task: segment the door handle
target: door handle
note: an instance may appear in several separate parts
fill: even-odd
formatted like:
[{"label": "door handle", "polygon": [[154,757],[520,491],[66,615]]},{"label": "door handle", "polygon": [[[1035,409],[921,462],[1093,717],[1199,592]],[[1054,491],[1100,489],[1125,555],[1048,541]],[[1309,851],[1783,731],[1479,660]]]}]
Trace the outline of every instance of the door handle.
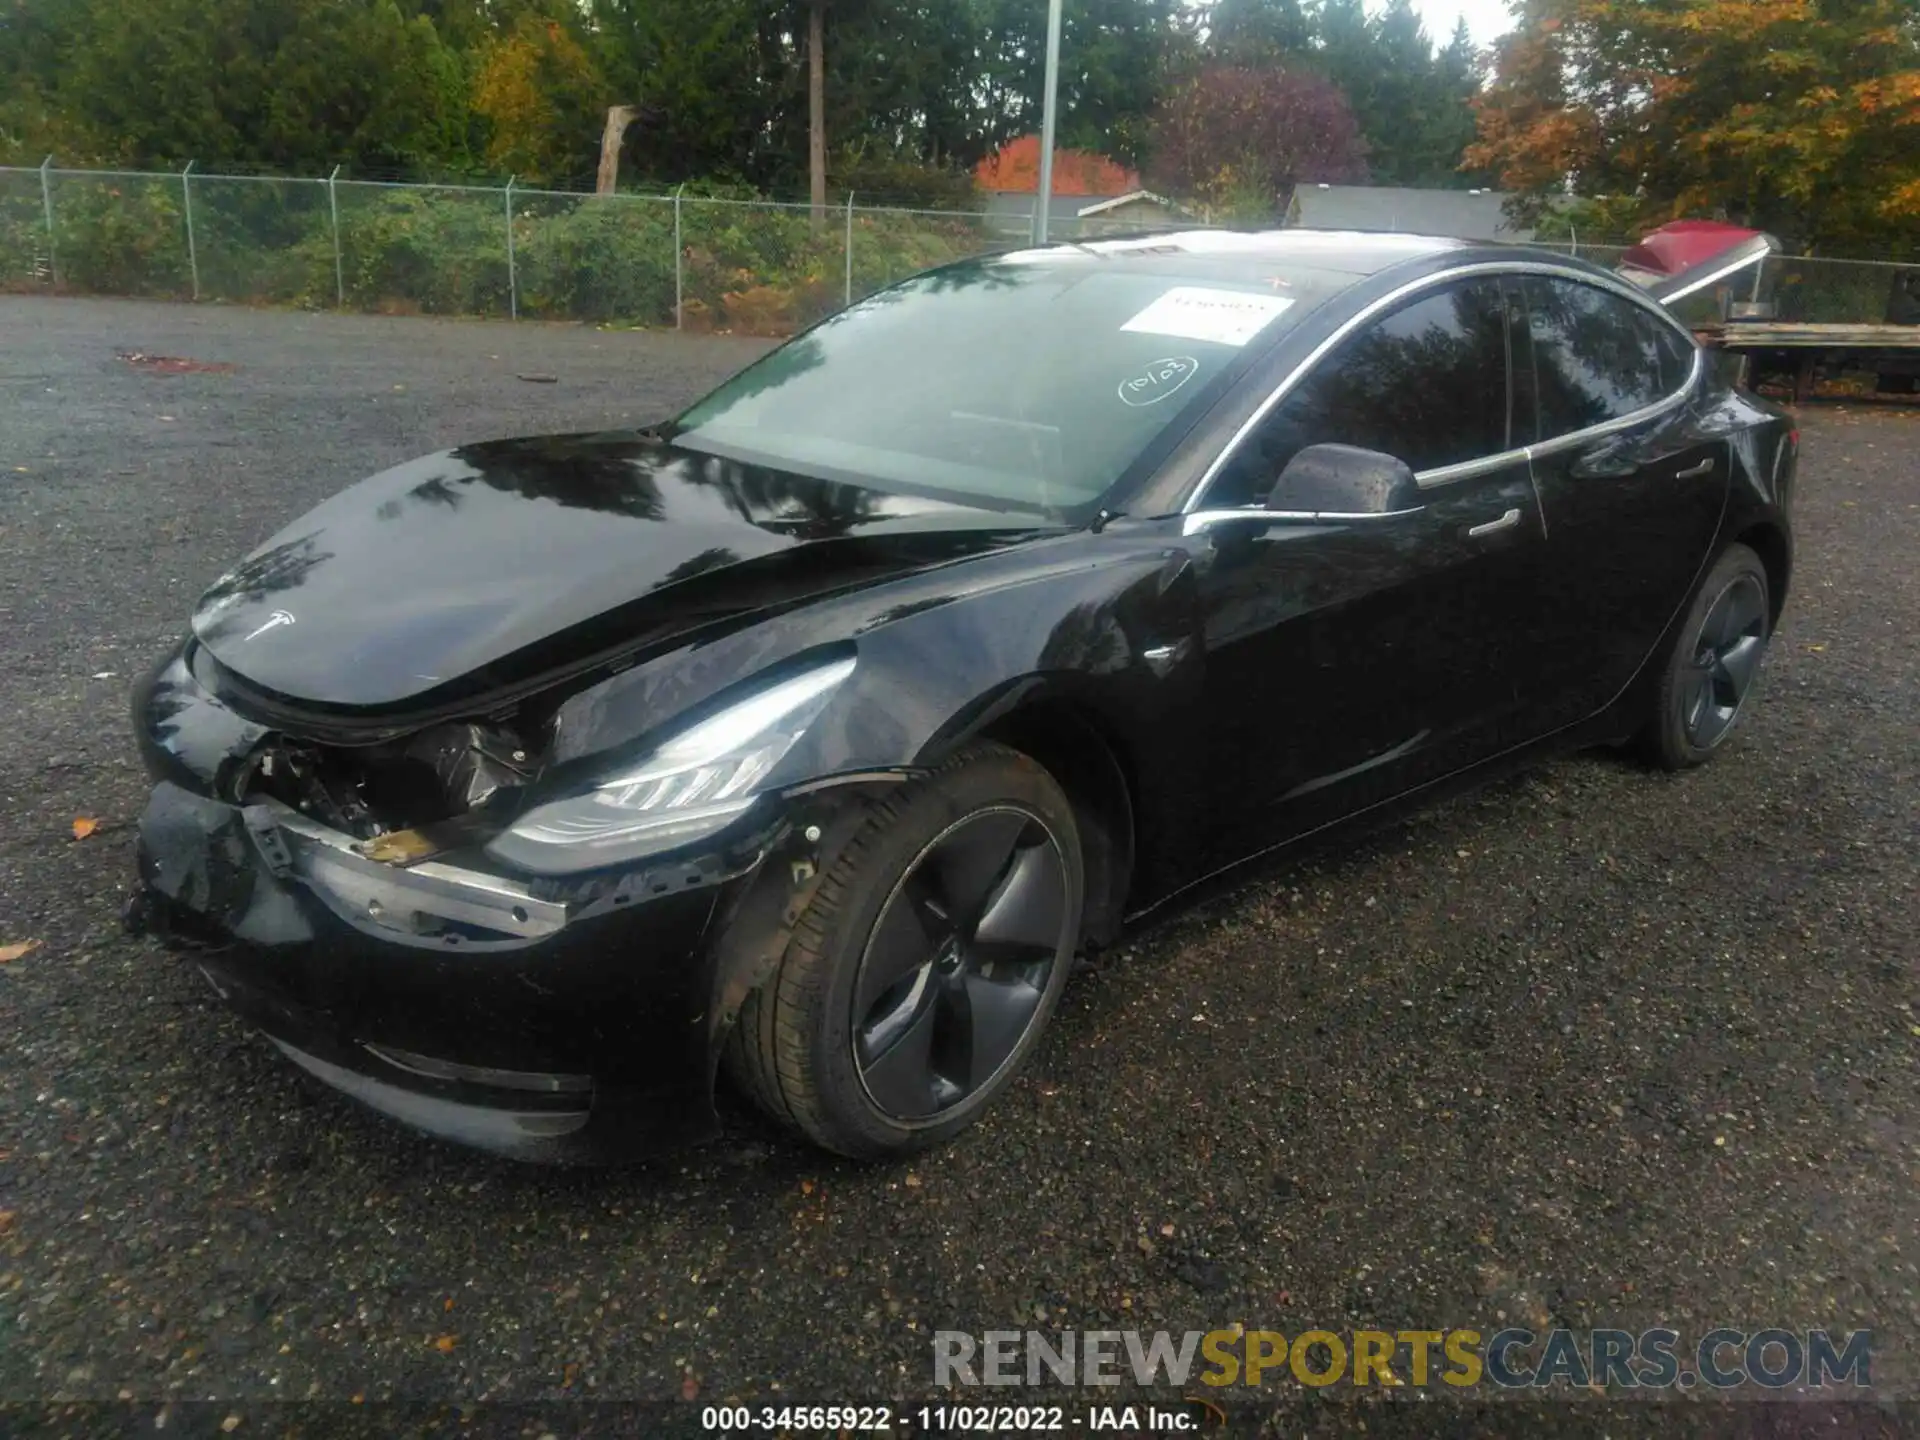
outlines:
[{"label": "door handle", "polygon": [[1520,508],[1509,508],[1500,518],[1471,527],[1467,532],[1469,538],[1477,538],[1514,527],[1519,523],[1521,516]]},{"label": "door handle", "polygon": [[1698,478],[1713,472],[1715,466],[1713,458],[1707,458],[1695,465],[1677,472],[1675,478],[1680,479]]}]

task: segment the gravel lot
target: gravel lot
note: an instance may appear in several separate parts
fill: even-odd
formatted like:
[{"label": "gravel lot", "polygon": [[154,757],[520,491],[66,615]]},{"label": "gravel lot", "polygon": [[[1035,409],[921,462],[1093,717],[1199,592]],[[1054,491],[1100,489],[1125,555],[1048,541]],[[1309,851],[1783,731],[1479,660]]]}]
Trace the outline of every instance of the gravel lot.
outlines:
[{"label": "gravel lot", "polygon": [[[1877,1389],[1920,1397],[1920,825],[1920,411],[1824,406],[1805,416],[1797,583],[1756,713],[1718,764],[1676,780],[1601,755],[1562,762],[1324,857],[1268,873],[1161,924],[1074,982],[1038,1063],[986,1124],[908,1168],[855,1168],[788,1144],[745,1117],[712,1149],[621,1172],[522,1169],[419,1139],[311,1084],[216,1003],[192,971],[117,929],[144,787],[124,713],[130,681],[181,628],[198,589],[283,521],[365,472],[461,439],[652,420],[758,353],[756,342],[545,327],[0,296],[0,942],[41,942],[0,971],[0,1401],[216,1399],[260,1434],[274,1399],[561,1400],[875,1400],[926,1393],[933,1327],[1401,1328],[1531,1325],[1874,1327]],[[116,350],[231,363],[232,373],[147,374]]]}]

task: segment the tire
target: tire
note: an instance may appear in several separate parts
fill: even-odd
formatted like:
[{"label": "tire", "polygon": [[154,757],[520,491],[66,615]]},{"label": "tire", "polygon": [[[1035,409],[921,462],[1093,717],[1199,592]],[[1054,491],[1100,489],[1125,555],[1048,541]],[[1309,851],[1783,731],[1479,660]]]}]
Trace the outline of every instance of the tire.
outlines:
[{"label": "tire", "polygon": [[1751,548],[1737,544],[1727,547],[1697,590],[1665,663],[1638,745],[1644,757],[1658,768],[1676,771],[1706,763],[1730,737],[1753,692],[1771,636],[1771,599],[1766,568]]},{"label": "tire", "polygon": [[770,1116],[829,1150],[858,1159],[903,1155],[943,1141],[973,1122],[1009,1084],[1031,1054],[1064,986],[1080,933],[1085,870],[1072,806],[1054,779],[1031,758],[998,744],[976,743],[878,803],[830,868],[801,917],[775,974],[744,1002],[722,1057],[731,1079]]}]

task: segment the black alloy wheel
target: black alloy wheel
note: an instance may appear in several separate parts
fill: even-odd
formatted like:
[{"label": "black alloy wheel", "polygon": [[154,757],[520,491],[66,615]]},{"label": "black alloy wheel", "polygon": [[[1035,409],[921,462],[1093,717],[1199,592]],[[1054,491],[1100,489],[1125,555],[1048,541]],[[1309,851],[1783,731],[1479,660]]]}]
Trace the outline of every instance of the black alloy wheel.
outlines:
[{"label": "black alloy wheel", "polygon": [[828,1149],[857,1158],[900,1155],[935,1144],[971,1124],[1010,1084],[1036,1047],[1063,988],[1080,933],[1085,880],[1078,824],[1072,802],[1034,759],[996,743],[977,741],[933,771],[875,798],[829,857],[772,977],[745,999],[722,1056],[730,1077],[768,1114]]},{"label": "black alloy wheel", "polygon": [[1768,608],[1763,583],[1750,574],[1741,574],[1719,592],[1695,636],[1693,660],[1680,694],[1682,721],[1690,743],[1701,751],[1712,750],[1731,729],[1757,675],[1767,642]]},{"label": "black alloy wheel", "polygon": [[1069,897],[1067,866],[1059,845],[1036,815],[1005,805],[978,811],[947,828],[925,848],[894,887],[866,946],[854,995],[853,1049],[861,1082],[876,1106],[893,1119],[910,1123],[935,1117],[989,1084],[1015,1053],[1039,1014],[1056,963]]},{"label": "black alloy wheel", "polygon": [[1667,657],[1641,739],[1641,749],[1654,764],[1674,771],[1704,763],[1722,746],[1746,708],[1758,680],[1771,634],[1772,606],[1767,570],[1757,554],[1746,545],[1734,544],[1719,557],[1696,592]]}]

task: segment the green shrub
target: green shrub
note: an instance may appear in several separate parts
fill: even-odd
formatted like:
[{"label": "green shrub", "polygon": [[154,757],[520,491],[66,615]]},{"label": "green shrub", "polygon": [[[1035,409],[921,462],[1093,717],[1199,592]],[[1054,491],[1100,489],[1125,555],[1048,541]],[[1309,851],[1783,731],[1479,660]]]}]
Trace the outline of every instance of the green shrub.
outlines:
[{"label": "green shrub", "polygon": [[46,225],[38,177],[28,172],[0,173],[0,291],[42,288],[50,282]]},{"label": "green shrub", "polygon": [[193,217],[202,297],[243,303],[296,305],[307,308],[331,308],[337,303],[331,225],[326,186],[315,181],[199,179],[193,181]]},{"label": "green shrub", "polygon": [[177,182],[133,176],[57,176],[53,183],[58,276],[64,289],[108,295],[175,297],[192,293],[181,192]]},{"label": "green shrub", "polygon": [[496,194],[439,189],[404,189],[342,184],[339,188],[340,229],[346,297],[349,308],[390,312],[454,315],[505,315],[510,305],[503,197]]},{"label": "green shrub", "polygon": [[584,199],[570,197],[550,203],[543,199],[523,209],[516,205],[515,238],[520,313],[542,317],[657,325],[673,323],[674,289],[673,208],[669,201],[633,198]]}]

